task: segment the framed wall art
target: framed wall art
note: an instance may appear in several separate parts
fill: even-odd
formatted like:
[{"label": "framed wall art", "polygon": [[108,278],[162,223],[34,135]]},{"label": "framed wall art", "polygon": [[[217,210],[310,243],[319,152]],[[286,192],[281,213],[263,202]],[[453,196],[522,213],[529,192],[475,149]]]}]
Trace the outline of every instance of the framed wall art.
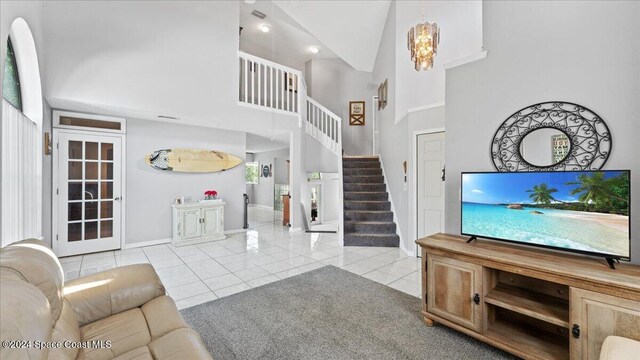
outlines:
[{"label": "framed wall art", "polygon": [[379,85],[378,90],[378,110],[381,110],[385,108],[387,104],[388,86],[388,79],[386,79],[383,83]]},{"label": "framed wall art", "polygon": [[350,101],[349,104],[349,125],[354,126],[365,126],[365,101]]}]

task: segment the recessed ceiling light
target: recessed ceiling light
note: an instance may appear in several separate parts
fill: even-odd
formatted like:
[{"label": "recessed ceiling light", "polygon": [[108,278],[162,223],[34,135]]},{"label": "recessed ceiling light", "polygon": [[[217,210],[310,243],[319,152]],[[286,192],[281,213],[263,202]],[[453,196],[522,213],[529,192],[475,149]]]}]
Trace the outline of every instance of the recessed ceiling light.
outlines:
[{"label": "recessed ceiling light", "polygon": [[270,26],[266,24],[262,24],[260,27],[260,30],[264,33],[268,33],[270,30]]},{"label": "recessed ceiling light", "polygon": [[315,46],[311,46],[313,47],[310,47],[310,51],[315,54],[319,53],[320,50],[319,47]]}]

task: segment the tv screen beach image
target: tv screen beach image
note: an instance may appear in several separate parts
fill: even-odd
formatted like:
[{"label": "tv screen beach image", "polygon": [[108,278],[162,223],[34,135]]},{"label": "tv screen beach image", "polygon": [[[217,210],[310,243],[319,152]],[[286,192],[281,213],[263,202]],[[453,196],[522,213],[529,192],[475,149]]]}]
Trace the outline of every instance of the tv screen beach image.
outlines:
[{"label": "tv screen beach image", "polygon": [[629,171],[580,171],[572,172],[488,173],[462,173],[462,234],[507,240],[577,251],[589,252],[628,259],[630,254],[629,208],[630,180]]}]

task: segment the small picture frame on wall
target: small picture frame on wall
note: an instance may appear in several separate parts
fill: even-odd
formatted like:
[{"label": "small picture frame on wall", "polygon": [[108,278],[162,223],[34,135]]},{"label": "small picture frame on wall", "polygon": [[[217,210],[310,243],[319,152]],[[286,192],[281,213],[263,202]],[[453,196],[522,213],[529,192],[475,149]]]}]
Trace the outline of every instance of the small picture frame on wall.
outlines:
[{"label": "small picture frame on wall", "polygon": [[388,79],[384,79],[386,80],[378,87],[378,110],[381,110],[385,108],[387,104],[388,84]]},{"label": "small picture frame on wall", "polygon": [[349,104],[349,126],[365,126],[365,101],[350,101]]}]

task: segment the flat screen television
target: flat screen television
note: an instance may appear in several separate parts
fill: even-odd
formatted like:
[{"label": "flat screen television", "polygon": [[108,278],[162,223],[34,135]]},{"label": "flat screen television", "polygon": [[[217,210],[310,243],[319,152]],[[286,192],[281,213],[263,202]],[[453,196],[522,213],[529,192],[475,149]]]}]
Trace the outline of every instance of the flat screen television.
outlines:
[{"label": "flat screen television", "polygon": [[630,260],[630,171],[625,170],[601,171],[539,172],[462,172],[461,201],[461,233],[465,235],[512,242],[590,255],[607,257],[611,265],[611,259]]}]

